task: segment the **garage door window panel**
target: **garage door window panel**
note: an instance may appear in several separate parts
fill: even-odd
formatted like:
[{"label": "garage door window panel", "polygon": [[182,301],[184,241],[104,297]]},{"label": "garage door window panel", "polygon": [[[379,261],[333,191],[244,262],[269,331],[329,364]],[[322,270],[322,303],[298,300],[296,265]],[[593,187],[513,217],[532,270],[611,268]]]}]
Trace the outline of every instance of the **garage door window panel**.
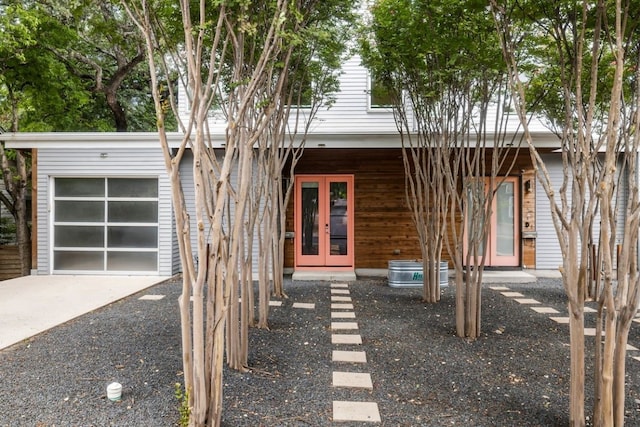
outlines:
[{"label": "garage door window panel", "polygon": [[110,201],[108,207],[108,214],[109,222],[124,223],[132,223],[136,222],[141,223],[157,223],[158,219],[158,205],[157,201]]},{"label": "garage door window panel", "polygon": [[86,247],[104,247],[104,227],[100,226],[55,226],[55,240],[54,245],[57,247],[75,248]]},{"label": "garage door window panel", "polygon": [[92,271],[104,271],[104,254],[102,251],[98,252],[78,251],[58,251],[54,253],[54,264],[58,270]]},{"label": "garage door window panel", "polygon": [[108,248],[156,248],[158,244],[157,228],[151,227],[136,227],[110,226],[108,229]]},{"label": "garage door window panel", "polygon": [[56,178],[55,185],[56,197],[104,197],[105,193],[105,183],[103,178],[85,178],[81,179],[73,178]]},{"label": "garage door window panel", "polygon": [[89,201],[67,200],[60,200],[56,202],[55,219],[56,222],[104,222],[105,214],[104,201]]},{"label": "garage door window panel", "polygon": [[157,254],[153,252],[109,252],[107,256],[107,269],[110,271],[129,271],[133,270],[144,271],[153,271],[157,270]]},{"label": "garage door window panel", "polygon": [[142,178],[111,178],[108,180],[109,188],[109,197],[132,198],[158,198],[158,184],[156,179]]}]

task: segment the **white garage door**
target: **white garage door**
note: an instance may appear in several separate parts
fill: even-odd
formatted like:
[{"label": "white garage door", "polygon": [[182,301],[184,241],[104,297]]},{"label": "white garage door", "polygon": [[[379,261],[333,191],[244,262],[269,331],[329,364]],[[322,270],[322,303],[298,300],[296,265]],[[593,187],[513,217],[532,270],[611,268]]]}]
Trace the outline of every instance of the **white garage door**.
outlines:
[{"label": "white garage door", "polygon": [[52,255],[54,272],[74,273],[91,272],[147,272],[152,273],[158,271],[158,178],[68,178],[53,179],[53,239]]}]

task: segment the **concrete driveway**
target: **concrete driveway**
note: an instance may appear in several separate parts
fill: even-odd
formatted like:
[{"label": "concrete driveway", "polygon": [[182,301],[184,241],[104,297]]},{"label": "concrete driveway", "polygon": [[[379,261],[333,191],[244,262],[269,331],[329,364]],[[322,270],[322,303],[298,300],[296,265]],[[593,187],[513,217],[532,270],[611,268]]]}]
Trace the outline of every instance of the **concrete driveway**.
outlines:
[{"label": "concrete driveway", "polygon": [[169,277],[151,276],[98,276],[70,275],[38,276],[34,275],[4,281],[0,281],[0,349],[5,348],[79,316],[138,292],[170,278]]}]

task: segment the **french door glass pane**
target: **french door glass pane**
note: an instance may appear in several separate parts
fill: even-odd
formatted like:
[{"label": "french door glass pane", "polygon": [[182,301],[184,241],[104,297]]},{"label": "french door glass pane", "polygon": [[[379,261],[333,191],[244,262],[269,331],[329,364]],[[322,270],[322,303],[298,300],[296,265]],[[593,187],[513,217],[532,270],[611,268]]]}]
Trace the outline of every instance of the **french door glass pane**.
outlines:
[{"label": "french door glass pane", "polygon": [[347,228],[348,224],[347,201],[347,182],[330,182],[330,255],[347,255]]},{"label": "french door glass pane", "polygon": [[105,182],[103,178],[55,178],[55,191],[56,197],[103,197],[105,194]]},{"label": "french door glass pane", "polygon": [[71,201],[65,200],[56,201],[55,208],[55,216],[54,220],[57,222],[103,222],[105,207],[103,201],[85,201],[75,200]]},{"label": "french door glass pane", "polygon": [[514,183],[510,182],[505,182],[500,185],[496,195],[497,199],[496,217],[497,219],[497,255],[502,256],[511,256],[515,255],[515,235],[514,212]]},{"label": "french door glass pane", "polygon": [[68,226],[56,225],[54,231],[55,240],[54,242],[54,246],[60,248],[67,247],[71,248],[76,247],[86,247],[99,248],[104,246],[104,228],[101,226]]},{"label": "french door glass pane", "polygon": [[318,202],[319,196],[319,182],[304,182],[301,189],[302,195],[302,215],[301,219],[302,223],[302,255],[319,255],[319,224],[318,220],[319,214],[319,206]]}]

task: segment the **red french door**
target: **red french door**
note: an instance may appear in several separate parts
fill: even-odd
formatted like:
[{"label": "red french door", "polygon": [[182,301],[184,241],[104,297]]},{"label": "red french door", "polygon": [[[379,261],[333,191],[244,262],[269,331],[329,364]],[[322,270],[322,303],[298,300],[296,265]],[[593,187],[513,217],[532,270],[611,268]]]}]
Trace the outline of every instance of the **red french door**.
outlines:
[{"label": "red french door", "polygon": [[[489,225],[489,231],[487,242],[485,266],[499,266],[503,267],[520,265],[519,194],[518,177],[499,177],[494,180],[497,186],[492,201],[492,212]],[[484,193],[488,192],[491,179],[487,178],[481,181]]]},{"label": "red french door", "polygon": [[489,261],[487,265],[498,266],[519,266],[520,262],[519,215],[519,204],[518,177],[507,177],[503,180],[499,179],[499,183],[494,196],[493,203],[490,234]]},{"label": "red french door", "polygon": [[321,268],[325,267],[352,268],[354,259],[353,228],[353,175],[296,175],[295,194],[295,231],[296,267]]}]

